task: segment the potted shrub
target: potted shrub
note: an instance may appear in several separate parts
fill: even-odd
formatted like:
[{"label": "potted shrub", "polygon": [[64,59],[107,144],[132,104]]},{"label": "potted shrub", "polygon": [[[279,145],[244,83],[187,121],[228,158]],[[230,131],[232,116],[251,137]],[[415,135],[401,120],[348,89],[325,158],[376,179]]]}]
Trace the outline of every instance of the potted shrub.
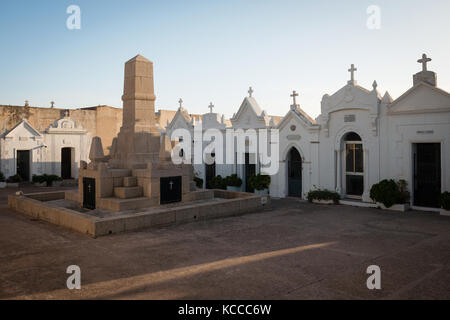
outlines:
[{"label": "potted shrub", "polygon": [[47,184],[43,176],[44,175],[35,175],[35,173],[32,177],[32,181],[34,185],[39,186],[46,186]]},{"label": "potted shrub", "polygon": [[405,180],[400,180],[397,182],[392,179],[384,179],[371,187],[370,194],[371,199],[375,201],[382,209],[385,209],[403,212],[409,210],[409,200],[410,196],[407,190],[407,184]]},{"label": "potted shrub", "polygon": [[227,190],[232,191],[238,192],[241,190],[242,180],[236,175],[238,174],[233,174],[225,178],[225,182]]},{"label": "potted shrub", "polygon": [[23,180],[19,174],[15,174],[15,175],[8,177],[7,181],[6,179],[7,185],[7,187],[18,187],[20,182],[24,181]]},{"label": "potted shrub", "polygon": [[226,186],[225,179],[222,178],[221,175],[218,175],[211,179],[210,184],[210,188],[213,189],[221,189],[226,190]]},{"label": "potted shrub", "polygon": [[252,175],[249,179],[249,183],[248,181],[249,186],[255,190],[255,193],[260,194],[269,194],[268,189],[270,185],[271,180],[270,176],[266,175],[262,175],[260,173],[256,175]]},{"label": "potted shrub", "polygon": [[340,196],[337,192],[332,191],[325,189],[317,189],[315,190],[310,190],[307,195],[307,200],[312,203],[325,204],[339,204]]},{"label": "potted shrub", "polygon": [[6,180],[4,175],[1,171],[0,174],[0,188],[5,188],[6,186]]},{"label": "potted shrub", "polygon": [[446,192],[448,191],[441,193],[440,199],[441,205],[441,209],[440,214],[446,216],[450,216],[450,192]]},{"label": "potted shrub", "polygon": [[[58,182],[62,180],[59,176],[55,175],[51,174],[53,175],[42,174],[44,175],[33,175],[32,180],[32,182],[36,184],[37,185],[43,186],[44,185],[48,187],[52,186],[56,182]],[[54,185],[58,186],[57,184]]]}]

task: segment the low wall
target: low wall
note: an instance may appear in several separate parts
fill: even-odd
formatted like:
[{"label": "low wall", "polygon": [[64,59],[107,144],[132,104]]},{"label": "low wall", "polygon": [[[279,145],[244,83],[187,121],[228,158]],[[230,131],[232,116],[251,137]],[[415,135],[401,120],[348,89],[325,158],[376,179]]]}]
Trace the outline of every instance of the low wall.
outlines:
[{"label": "low wall", "polygon": [[51,200],[68,199],[75,197],[74,193],[70,191],[64,192],[54,192],[20,195],[9,195],[8,200],[8,207],[13,210],[24,213],[34,218],[39,219],[90,235],[94,237],[104,235],[135,230],[152,227],[158,227],[191,222],[195,221],[239,215],[255,211],[270,204],[270,198],[266,195],[259,195],[221,190],[198,191],[192,198],[201,199],[222,198],[207,202],[190,204],[186,201],[178,206],[167,206],[152,207],[151,211],[101,218],[95,217],[46,202]]},{"label": "low wall", "polygon": [[[64,199],[64,191],[61,198],[61,193],[39,194],[31,194],[32,198],[27,195],[23,196],[11,195],[8,196],[8,208],[25,214],[34,218],[49,222],[58,225],[83,233],[95,236],[95,221],[97,218],[65,208],[56,206],[50,203],[46,203],[45,201]],[[36,198],[42,198],[47,200],[37,200]]]}]

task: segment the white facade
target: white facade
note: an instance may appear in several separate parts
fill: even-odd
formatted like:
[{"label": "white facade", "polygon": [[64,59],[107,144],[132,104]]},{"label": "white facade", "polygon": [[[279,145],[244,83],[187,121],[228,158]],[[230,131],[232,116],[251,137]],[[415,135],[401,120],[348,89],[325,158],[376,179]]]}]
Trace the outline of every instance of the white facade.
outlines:
[{"label": "white facade", "polygon": [[[305,197],[309,190],[320,188],[336,191],[343,197],[359,199],[366,202],[371,202],[370,191],[372,185],[384,179],[405,180],[411,195],[411,204],[418,206],[435,206],[435,203],[427,203],[426,198],[438,193],[450,190],[450,94],[436,86],[436,74],[426,69],[426,63],[431,60],[424,57],[421,61],[423,70],[414,75],[413,87],[394,101],[387,92],[381,97],[375,80],[370,90],[359,86],[354,78],[355,67],[350,68],[351,78],[344,87],[330,95],[324,94],[321,104],[321,114],[313,121],[295,102],[294,91],[294,104],[278,124],[261,109],[250,91],[227,127],[234,129],[266,129],[277,128],[279,132],[279,171],[271,177],[270,194],[275,197],[285,197],[291,195]],[[244,181],[246,176],[245,165],[218,165],[214,168],[216,175],[226,176],[236,172]],[[225,134],[226,127],[223,117],[214,113],[203,115],[206,126],[202,130],[213,127]],[[171,131],[179,127],[188,125],[193,131],[192,120],[184,119],[183,124],[175,125],[179,120],[175,117],[169,127]],[[198,176],[205,180],[205,164],[195,166]],[[256,156],[255,174],[260,170],[258,162],[260,157]],[[251,147],[246,144],[246,153]],[[206,120],[213,117],[214,121]]]},{"label": "white facade", "polygon": [[88,156],[91,139],[91,135],[87,131],[80,127],[66,114],[66,116],[58,120],[46,130],[41,132],[35,129],[24,119],[9,131],[4,133],[0,139],[0,171],[7,177],[17,174],[21,174],[25,180],[31,180],[33,175],[54,174],[68,179],[77,177],[80,160],[88,161]]}]

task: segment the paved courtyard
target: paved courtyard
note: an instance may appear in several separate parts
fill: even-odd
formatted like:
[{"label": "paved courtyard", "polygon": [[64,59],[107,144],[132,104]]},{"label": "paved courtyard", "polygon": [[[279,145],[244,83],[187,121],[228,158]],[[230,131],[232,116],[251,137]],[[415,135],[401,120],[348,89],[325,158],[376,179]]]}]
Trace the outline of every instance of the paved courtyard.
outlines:
[{"label": "paved courtyard", "polygon": [[[295,199],[273,200],[271,207],[263,211],[243,216],[212,220],[170,227],[102,237],[96,239],[7,210],[7,194],[16,191],[12,189],[2,189],[0,195],[0,299],[245,299],[450,299],[450,217],[443,217],[435,213],[416,212],[400,213],[367,208],[314,205]],[[66,287],[66,267],[77,264],[81,269],[81,290],[70,291]],[[378,265],[381,269],[381,290],[368,290],[366,268],[370,265]],[[25,192],[56,189],[31,188],[22,188]]]}]

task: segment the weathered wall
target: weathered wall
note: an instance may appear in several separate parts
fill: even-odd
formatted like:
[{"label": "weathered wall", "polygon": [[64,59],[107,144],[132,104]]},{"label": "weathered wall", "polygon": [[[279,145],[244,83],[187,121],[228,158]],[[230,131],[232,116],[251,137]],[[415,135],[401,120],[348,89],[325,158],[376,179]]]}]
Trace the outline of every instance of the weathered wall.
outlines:
[{"label": "weathered wall", "polygon": [[[105,154],[109,154],[109,150],[113,139],[119,131],[122,124],[122,109],[109,106],[98,106],[78,109],[68,109],[70,118],[76,121],[77,126],[81,126],[88,131],[92,136],[97,136],[101,137]],[[0,105],[0,127],[1,133],[8,131],[21,121],[23,116],[38,131],[43,132],[57,120],[63,117],[67,109],[32,107],[16,106]],[[165,110],[159,110],[156,114],[156,122],[164,129],[166,125],[167,121],[171,121],[177,111]]]}]

